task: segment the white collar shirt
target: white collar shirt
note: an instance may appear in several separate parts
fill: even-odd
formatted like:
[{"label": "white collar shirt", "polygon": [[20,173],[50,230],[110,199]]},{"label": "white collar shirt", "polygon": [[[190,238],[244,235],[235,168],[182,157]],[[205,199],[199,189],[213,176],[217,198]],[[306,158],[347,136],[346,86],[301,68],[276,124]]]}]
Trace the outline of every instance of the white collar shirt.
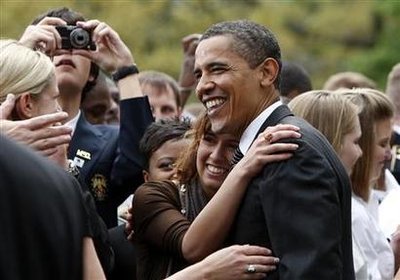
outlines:
[{"label": "white collar shirt", "polygon": [[239,148],[243,155],[245,155],[250,147],[257,133],[265,121],[272,113],[276,108],[283,104],[281,101],[277,101],[268,107],[259,115],[255,118],[245,130],[241,137],[239,144]]},{"label": "white collar shirt", "polygon": [[71,128],[72,130],[71,136],[73,136],[73,135],[75,131],[78,120],[81,114],[81,111],[79,110],[77,115],[73,118],[64,124],[67,126]]}]

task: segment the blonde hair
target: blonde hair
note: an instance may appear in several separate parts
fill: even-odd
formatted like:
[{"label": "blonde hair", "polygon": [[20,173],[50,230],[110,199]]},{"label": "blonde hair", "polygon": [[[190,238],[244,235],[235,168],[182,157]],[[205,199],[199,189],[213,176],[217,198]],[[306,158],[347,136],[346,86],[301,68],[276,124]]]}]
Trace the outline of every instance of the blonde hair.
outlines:
[{"label": "blonde hair", "polygon": [[40,94],[49,84],[54,76],[54,67],[49,57],[39,51],[35,51],[18,43],[16,40],[2,40],[0,42],[0,69],[1,73],[0,78],[0,103],[4,101],[8,93],[11,93],[17,96],[28,91],[31,94]]},{"label": "blonde hair", "polygon": [[337,153],[341,151],[344,140],[344,136],[352,132],[355,128],[356,121],[358,118],[358,107],[342,96],[329,91],[315,90],[301,94],[290,101],[288,105],[295,115],[303,118],[322,133],[332,145]]},{"label": "blonde hair", "polygon": [[338,94],[342,94],[355,104],[359,106],[360,110],[360,123],[362,134],[359,143],[363,155],[355,164],[351,177],[353,191],[357,196],[361,197],[364,201],[368,201],[370,195],[371,171],[374,159],[374,147],[376,140],[376,123],[380,121],[393,118],[394,112],[393,105],[385,94],[377,90],[366,88],[354,88],[356,89],[338,90]]}]

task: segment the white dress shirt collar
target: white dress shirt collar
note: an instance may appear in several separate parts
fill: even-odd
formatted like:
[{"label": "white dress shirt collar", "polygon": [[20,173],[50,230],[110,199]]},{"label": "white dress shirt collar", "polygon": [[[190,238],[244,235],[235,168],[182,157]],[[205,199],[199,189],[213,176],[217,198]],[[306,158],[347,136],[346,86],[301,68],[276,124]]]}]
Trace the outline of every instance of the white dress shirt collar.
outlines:
[{"label": "white dress shirt collar", "polygon": [[241,137],[239,144],[239,148],[243,155],[247,152],[251,145],[257,133],[265,121],[271,114],[276,108],[283,104],[281,101],[277,101],[268,107],[259,115],[255,118],[245,130]]},{"label": "white dress shirt collar", "polygon": [[75,131],[78,120],[81,114],[81,111],[79,110],[77,115],[73,118],[64,124],[67,126],[71,128],[72,130],[71,136],[73,136],[73,135]]}]

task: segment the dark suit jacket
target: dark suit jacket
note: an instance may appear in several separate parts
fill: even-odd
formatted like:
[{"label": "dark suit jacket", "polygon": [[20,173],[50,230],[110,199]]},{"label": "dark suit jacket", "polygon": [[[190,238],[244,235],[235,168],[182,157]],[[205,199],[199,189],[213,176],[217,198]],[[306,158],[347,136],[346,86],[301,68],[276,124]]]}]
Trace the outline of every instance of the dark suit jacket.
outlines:
[{"label": "dark suit jacket", "polygon": [[86,213],[78,182],[58,166],[28,149],[10,141],[0,134],[0,222],[1,226],[0,235],[0,279],[5,280],[26,279],[51,280],[55,279],[64,280],[74,280],[82,279],[82,237],[87,236]]},{"label": "dark suit jacket", "polygon": [[68,157],[76,162],[80,169],[80,176],[87,185],[95,200],[97,209],[109,229],[117,225],[117,207],[139,186],[143,183],[143,177],[142,172],[143,168],[142,157],[139,151],[139,142],[146,128],[153,120],[147,96],[145,97],[123,100],[120,105],[121,118],[120,127],[104,125],[93,125],[87,122],[82,113],[79,119],[68,150]]},{"label": "dark suit jacket", "polygon": [[349,179],[345,170],[328,141],[315,129],[302,119],[293,116],[285,104],[276,109],[264,123],[259,133],[267,127],[282,123],[292,124],[300,127],[302,138],[289,141],[298,143],[299,147],[292,158],[286,161],[266,165],[260,174],[252,180],[243,199],[230,235],[229,240],[232,244],[251,244],[265,246],[271,248],[274,255],[280,258],[280,262],[276,271],[268,274],[267,279],[286,279],[291,280],[306,279],[325,280],[354,279],[352,252],[351,225],[351,188]]}]

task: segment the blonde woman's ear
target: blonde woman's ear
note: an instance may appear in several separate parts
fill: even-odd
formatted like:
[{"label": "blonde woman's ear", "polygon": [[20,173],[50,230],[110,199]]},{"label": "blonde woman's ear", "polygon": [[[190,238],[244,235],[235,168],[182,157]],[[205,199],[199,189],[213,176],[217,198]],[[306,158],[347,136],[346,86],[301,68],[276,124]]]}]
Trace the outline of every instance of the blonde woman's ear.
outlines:
[{"label": "blonde woman's ear", "polygon": [[34,107],[32,98],[30,94],[31,93],[22,93],[16,98],[14,111],[13,114],[13,118],[19,120],[29,119],[33,117],[33,111]]}]

